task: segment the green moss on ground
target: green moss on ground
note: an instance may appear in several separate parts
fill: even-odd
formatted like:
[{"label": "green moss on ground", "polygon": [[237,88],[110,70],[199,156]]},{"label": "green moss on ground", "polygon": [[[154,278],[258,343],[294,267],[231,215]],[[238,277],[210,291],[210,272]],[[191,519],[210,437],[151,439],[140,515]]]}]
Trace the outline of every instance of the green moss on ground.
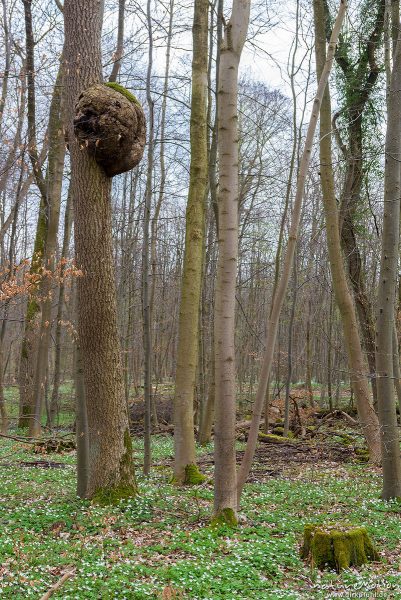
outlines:
[{"label": "green moss on ground", "polygon": [[357,460],[360,462],[369,462],[369,452],[367,449],[363,448],[355,448],[354,451],[357,457]]},{"label": "green moss on ground", "polygon": [[[284,437],[284,427],[280,427],[274,427],[272,431],[272,434],[277,436]],[[296,437],[292,431],[288,431],[288,433],[286,437],[292,439]]]},{"label": "green moss on ground", "polygon": [[271,443],[279,443],[277,444],[284,443],[293,442],[293,440],[294,436],[283,437],[282,435],[270,434],[265,434],[260,432],[258,436],[259,440],[264,442]]},{"label": "green moss on ground", "polygon": [[138,105],[139,106],[140,104],[136,97],[128,90],[123,86],[117,83],[113,82],[106,82],[104,85],[113,89],[118,92],[124,96],[131,102]]}]

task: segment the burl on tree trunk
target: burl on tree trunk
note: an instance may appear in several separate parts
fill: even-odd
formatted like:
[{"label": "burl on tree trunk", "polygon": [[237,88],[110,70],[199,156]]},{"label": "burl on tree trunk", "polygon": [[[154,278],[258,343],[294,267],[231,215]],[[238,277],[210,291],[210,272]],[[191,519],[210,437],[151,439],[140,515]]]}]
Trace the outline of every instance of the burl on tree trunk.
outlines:
[{"label": "burl on tree trunk", "polygon": [[338,572],[353,566],[359,566],[371,561],[375,561],[379,560],[379,555],[368,535],[367,530],[363,527],[359,527],[332,525],[320,525],[306,524],[304,530],[304,538],[303,545],[301,549],[301,558],[310,560],[312,566],[322,569],[326,568],[330,569],[334,569]]},{"label": "burl on tree trunk", "polygon": [[135,96],[123,87],[116,83],[94,84],[81,93],[75,108],[74,132],[82,148],[86,150],[103,169],[108,177],[112,177],[116,175],[130,170],[138,164],[142,158],[146,139],[146,125],[145,116],[142,108]]}]

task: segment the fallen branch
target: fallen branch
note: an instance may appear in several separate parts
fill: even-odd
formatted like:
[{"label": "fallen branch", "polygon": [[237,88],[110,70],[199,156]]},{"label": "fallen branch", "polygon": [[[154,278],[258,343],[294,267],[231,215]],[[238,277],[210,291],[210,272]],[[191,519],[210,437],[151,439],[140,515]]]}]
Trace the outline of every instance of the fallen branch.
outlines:
[{"label": "fallen branch", "polygon": [[345,419],[349,424],[353,426],[357,426],[359,425],[358,421],[345,412],[340,410],[336,410],[330,413],[329,413],[322,418],[321,422],[328,420],[330,418],[337,417],[341,417]]},{"label": "fallen branch", "polygon": [[66,572],[39,600],[48,600],[52,595],[55,592],[62,587],[63,584],[70,578],[74,576],[76,572],[74,568],[73,570]]},{"label": "fallen branch", "polygon": [[0,433],[0,437],[13,440],[19,442],[30,444],[36,444],[43,441],[37,438],[31,438],[27,437],[27,438],[9,435],[8,434]]},{"label": "fallen branch", "polygon": [[52,441],[60,441],[60,443],[63,443],[62,439],[68,435],[74,435],[70,433],[66,434],[57,438],[41,439],[40,438],[26,437],[15,436],[2,433],[0,433],[0,437],[23,443],[36,445],[41,444],[45,444]]}]

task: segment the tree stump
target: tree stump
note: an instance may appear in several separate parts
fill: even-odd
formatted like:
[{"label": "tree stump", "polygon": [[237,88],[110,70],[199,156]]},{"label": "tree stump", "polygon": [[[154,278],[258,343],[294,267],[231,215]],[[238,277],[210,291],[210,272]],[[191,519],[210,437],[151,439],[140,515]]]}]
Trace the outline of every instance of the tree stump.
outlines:
[{"label": "tree stump", "polygon": [[146,124],[143,110],[136,98],[127,90],[118,84],[95,84],[82,92],[75,107],[74,132],[82,149],[87,151],[103,169],[109,178],[129,170],[136,166],[142,158],[146,139]]},{"label": "tree stump", "polygon": [[304,538],[303,545],[301,549],[301,557],[304,559],[309,559],[312,565],[320,569],[328,568],[334,569],[339,572],[352,566],[359,566],[371,561],[379,560],[379,555],[368,535],[367,531],[364,527],[360,527],[331,525],[321,525],[306,524],[304,530]]}]

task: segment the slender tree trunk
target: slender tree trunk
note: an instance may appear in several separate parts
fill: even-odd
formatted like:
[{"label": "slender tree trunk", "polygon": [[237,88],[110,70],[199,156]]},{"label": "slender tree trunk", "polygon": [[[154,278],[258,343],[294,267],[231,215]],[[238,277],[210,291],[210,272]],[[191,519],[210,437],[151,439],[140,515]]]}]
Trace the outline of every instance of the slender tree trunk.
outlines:
[{"label": "slender tree trunk", "polygon": [[62,68],[60,68],[55,87],[55,98],[49,120],[49,147],[48,166],[46,180],[47,189],[46,208],[46,235],[44,253],[44,267],[49,274],[43,277],[40,285],[41,303],[41,323],[39,333],[39,341],[36,362],[34,381],[33,410],[33,417],[30,421],[29,431],[32,437],[37,437],[41,430],[41,417],[43,398],[43,392],[46,386],[46,376],[48,361],[48,352],[50,339],[52,310],[51,274],[54,270],[58,228],[65,152],[65,143],[63,130],[64,120],[64,104],[62,96],[63,83]]},{"label": "slender tree trunk", "polygon": [[328,320],[328,328],[327,351],[327,391],[329,407],[329,411],[333,411],[333,405],[332,382],[332,341],[333,319],[333,296],[331,290],[330,293],[329,311]]},{"label": "slender tree trunk", "polygon": [[[205,229],[205,205],[207,185],[207,93],[208,39],[208,0],[195,0],[194,7],[191,118],[190,132],[191,150],[190,178],[186,216],[186,231],[179,320],[174,409],[174,436],[175,452],[174,477],[178,484],[192,483],[195,462],[194,411],[194,394],[199,351],[199,309],[201,293],[204,239]],[[190,470],[186,467],[193,465]]]},{"label": "slender tree trunk", "polygon": [[[292,49],[290,78],[292,101],[292,132],[293,138],[291,156],[288,175],[284,205],[284,209],[281,217],[277,247],[274,264],[274,277],[272,291],[272,301],[270,307],[271,312],[279,281],[281,260],[285,231],[292,188],[293,179],[302,131],[303,121],[303,117],[305,110],[304,106],[301,122],[297,126],[297,112],[298,114],[297,101],[298,96],[295,86],[295,77],[297,68],[295,63],[298,49],[299,31],[299,0],[297,0],[296,7],[296,28],[293,48]],[[264,429],[267,434],[269,423],[269,418],[268,414],[270,399],[270,374],[267,384],[265,402],[265,420]],[[289,407],[289,394],[287,400],[287,389],[286,392],[286,405],[285,412]]]},{"label": "slender tree trunk", "polygon": [[118,20],[117,41],[116,50],[113,58],[114,60],[112,70],[109,78],[109,82],[116,82],[121,67],[121,63],[124,49],[124,32],[125,10],[125,0],[119,0],[118,9]]},{"label": "slender tree trunk", "polygon": [[310,407],[314,407],[314,400],[312,382],[312,375],[311,352],[311,300],[309,299],[308,303],[308,307],[306,327],[306,387],[308,394]]},{"label": "slender tree trunk", "polygon": [[376,356],[378,407],[381,437],[383,476],[383,486],[382,497],[387,500],[393,498],[401,498],[401,473],[400,440],[397,422],[395,392],[393,378],[393,338],[396,290],[399,255],[399,232],[401,185],[401,172],[400,168],[401,156],[401,37],[399,33],[394,58],[388,98],[387,129],[385,147],[385,183],[383,217],[382,245],[377,306],[376,337]]},{"label": "slender tree trunk", "polygon": [[[55,343],[55,348],[54,369],[52,394],[50,404],[50,421],[48,425],[50,428],[54,426],[55,420],[59,412],[59,390],[61,379],[61,354],[62,322],[64,309],[65,293],[65,286],[63,278],[65,268],[62,264],[61,269],[61,274],[62,280],[60,284],[59,291],[58,303],[56,320]],[[72,202],[70,188],[67,197],[64,220],[64,233],[62,250],[61,255],[62,260],[67,259],[71,233],[72,223]]]},{"label": "slender tree trunk", "polygon": [[[38,152],[36,134],[35,56],[34,52],[35,46],[32,22],[32,14],[31,10],[32,0],[23,0],[26,42],[26,73],[28,97],[27,102],[28,132],[28,151],[35,181],[41,195],[34,247],[34,251],[30,270],[30,274],[39,274],[43,265],[47,225],[46,213],[47,205],[47,189],[46,182],[41,169],[41,163]],[[19,372],[20,406],[19,427],[23,428],[30,426],[34,415],[33,399],[35,370],[38,344],[38,329],[40,321],[40,305],[37,300],[38,286],[33,286],[28,301],[25,323],[25,330],[22,342]],[[52,115],[59,97],[55,89],[53,93],[52,104],[50,111]]]},{"label": "slender tree trunk", "polygon": [[219,253],[217,267],[216,298],[215,303],[215,353],[216,385],[215,412],[215,474],[214,507],[215,517],[234,524],[237,520],[235,433],[236,407],[235,374],[235,299],[237,268],[238,244],[238,121],[237,113],[238,71],[241,54],[246,38],[249,20],[250,0],[234,0],[231,17],[225,27],[224,36],[221,48],[218,90],[218,144],[219,166],[218,220],[219,226],[218,235]]},{"label": "slender tree trunk", "polygon": [[397,330],[394,322],[393,333],[393,371],[394,383],[398,404],[398,406],[401,410],[401,381],[400,360],[398,343],[398,339]]},{"label": "slender tree trunk", "polygon": [[[212,70],[213,26],[210,26],[209,47],[208,88],[209,86],[208,103],[208,120],[210,132],[208,154],[208,172],[210,200],[215,226],[215,230],[218,236],[218,206],[217,193],[218,189],[217,178],[217,153],[218,131],[218,94],[216,89],[215,98],[215,113],[213,122],[211,118],[212,110],[212,77],[211,79]],[[211,441],[214,416],[215,396],[215,359],[214,330],[214,306],[210,309],[211,319],[211,327],[210,344],[211,352],[209,372],[210,378],[207,397],[202,410],[199,432],[199,444],[204,445]],[[217,89],[219,76],[221,46],[223,31],[223,0],[216,0],[217,9],[216,14],[216,44],[215,67],[216,87]],[[214,240],[214,230],[211,218],[209,228],[209,248]],[[213,14],[211,10],[211,18],[213,23]],[[206,269],[208,262],[206,259]],[[212,278],[214,279],[214,269]]]},{"label": "slender tree trunk", "polygon": [[333,61],[335,49],[346,10],[346,0],[341,0],[336,20],[333,29],[327,58],[324,62],[324,67],[321,72],[317,91],[307,132],[304,149],[300,163],[297,181],[297,188],[294,203],[287,247],[284,259],[283,270],[272,305],[267,331],[265,350],[254,407],[247,445],[238,476],[237,492],[239,501],[243,487],[248,477],[257,444],[261,414],[272,363],[274,348],[278,332],[280,314],[285,297],[291,272],[297,240],[299,226],[304,193],[305,182],[310,162],[313,141],[323,96],[327,84]]},{"label": "slender tree trunk", "polygon": [[[381,453],[379,440],[378,421],[370,401],[369,387],[366,375],[366,366],[362,352],[359,331],[354,303],[348,287],[342,255],[338,221],[338,212],[336,200],[332,162],[331,135],[331,107],[330,94],[327,88],[323,98],[320,114],[320,170],[323,201],[326,223],[326,233],[334,293],[341,316],[351,375],[352,384],[355,395],[359,418],[369,451],[370,460],[375,463],[380,462]],[[326,62],[325,19],[323,0],[314,0],[315,38],[317,73],[319,78]]]},{"label": "slender tree trunk", "polygon": [[4,41],[4,70],[2,74],[2,80],[0,102],[0,131],[1,133],[4,110],[6,102],[7,95],[8,89],[8,83],[10,74],[11,60],[11,42],[9,30],[9,25],[7,11],[7,4],[6,0],[2,0],[2,15],[3,19]]},{"label": "slender tree trunk", "polygon": [[154,104],[151,93],[151,81],[153,62],[153,41],[151,7],[151,0],[147,0],[147,20],[149,40],[149,51],[146,84],[146,93],[149,112],[149,125],[146,186],[143,227],[142,266],[142,302],[143,324],[144,368],[144,463],[143,470],[145,475],[149,475],[151,463],[151,416],[152,394],[152,343],[149,286],[150,273],[149,264],[149,235],[152,193],[152,185],[154,154]]},{"label": "slender tree trunk", "polygon": [[101,46],[102,8],[97,0],[65,0],[64,9],[65,31],[65,85],[67,97],[67,117],[69,144],[71,157],[71,191],[74,203],[74,223],[76,262],[84,275],[77,280],[78,294],[78,334],[87,412],[89,439],[88,480],[85,495],[105,502],[135,494],[137,490],[133,470],[131,442],[124,392],[117,324],[115,288],[111,231],[111,181],[86,150],[80,148],[74,136],[73,122],[77,98],[87,87],[102,80],[101,67]]},{"label": "slender tree trunk", "polygon": [[293,370],[293,334],[297,294],[297,258],[295,253],[293,269],[292,299],[290,319],[288,329],[288,368],[286,386],[285,404],[284,427],[283,435],[287,437],[289,432],[290,416],[290,398],[291,382]]},{"label": "slender tree trunk", "polygon": [[9,421],[5,402],[4,393],[3,370],[3,349],[1,344],[0,349],[0,407],[1,427],[0,429],[1,433],[6,434],[8,430],[9,425]]},{"label": "slender tree trunk", "polygon": [[[171,48],[173,37],[174,9],[174,0],[170,0],[169,11],[169,22],[167,36],[165,71],[163,89],[163,96],[160,121],[160,150],[159,154],[160,162],[160,185],[158,197],[153,217],[151,221],[151,234],[150,249],[151,271],[150,314],[151,323],[155,329],[154,318],[154,302],[158,275],[157,272],[157,238],[159,218],[165,195],[166,178],[167,174],[165,160],[165,143],[166,127],[167,101],[169,89],[170,62],[171,54]],[[158,419],[155,398],[152,394],[151,403],[152,419],[154,427],[158,427]]]}]

